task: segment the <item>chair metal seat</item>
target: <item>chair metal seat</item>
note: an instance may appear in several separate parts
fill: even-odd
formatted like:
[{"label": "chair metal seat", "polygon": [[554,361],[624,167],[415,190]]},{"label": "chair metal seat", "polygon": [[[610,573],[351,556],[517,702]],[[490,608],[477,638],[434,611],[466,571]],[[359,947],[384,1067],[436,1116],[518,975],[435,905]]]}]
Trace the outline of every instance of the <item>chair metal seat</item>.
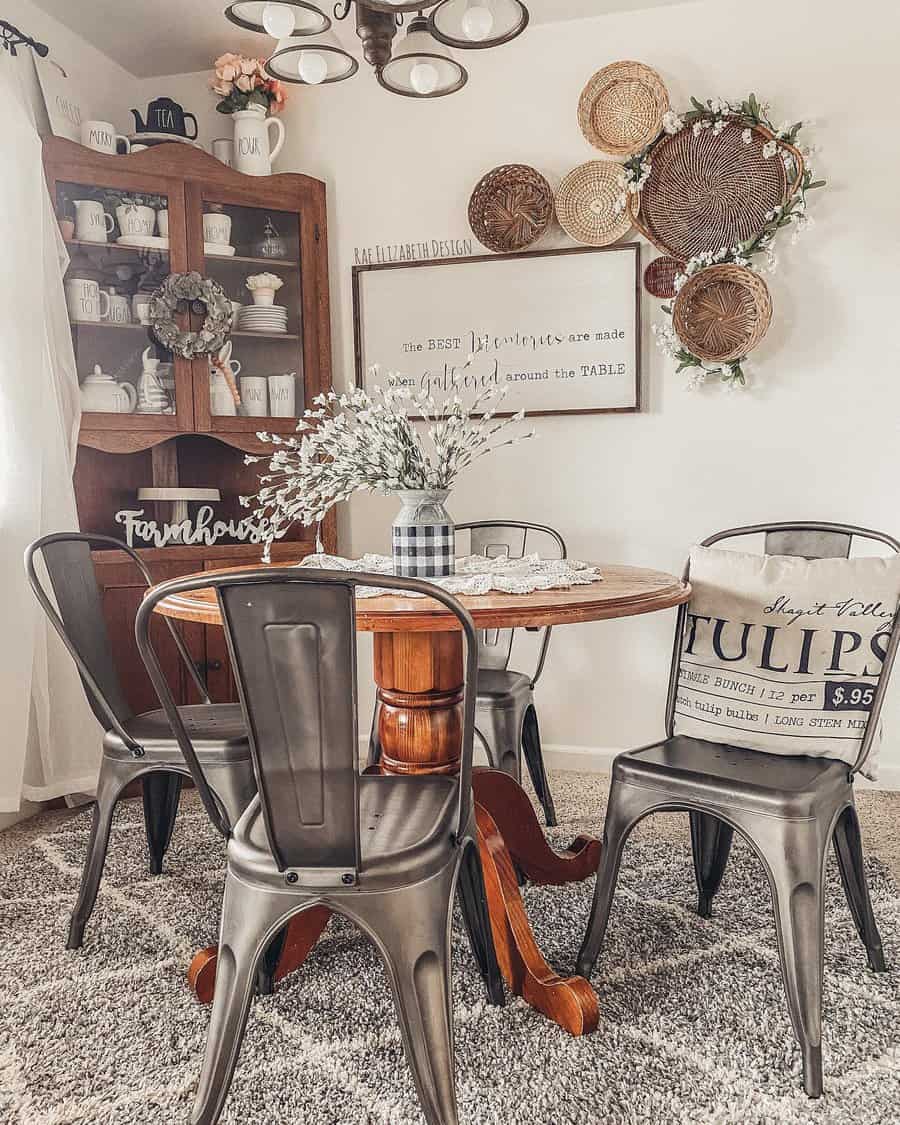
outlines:
[{"label": "chair metal seat", "polygon": [[507,669],[496,669],[480,668],[478,673],[476,708],[499,707],[515,707],[520,700],[532,700],[532,684],[530,678],[524,674]]},{"label": "chair metal seat", "polygon": [[[199,755],[213,755],[224,762],[249,760],[250,752],[244,718],[239,704],[202,704],[179,708],[183,720]],[[145,753],[143,760],[170,758],[179,763],[184,764],[183,755],[164,711],[159,709],[125,719],[122,724],[127,734],[142,747]],[[103,741],[104,753],[134,762],[134,755],[115,731],[107,731]]]},{"label": "chair metal seat", "polygon": [[682,794],[688,807],[697,809],[706,799],[711,809],[719,811],[731,807],[776,815],[781,818],[812,818],[830,795],[844,792],[848,784],[849,767],[843,762],[824,758],[779,756],[683,736],[676,736],[654,745],[619,755],[613,765],[613,775],[618,783],[664,790],[674,805]]},{"label": "chair metal seat", "polygon": [[[447,866],[458,845],[455,838],[458,787],[454,777],[391,777],[370,775],[359,778],[360,850],[358,880],[355,886],[329,888],[338,894],[418,882]],[[284,878],[273,857],[267,835],[259,797],[250,804],[236,827],[229,845],[229,861],[234,871],[247,878],[283,885]],[[303,891],[302,879],[293,889]]]}]

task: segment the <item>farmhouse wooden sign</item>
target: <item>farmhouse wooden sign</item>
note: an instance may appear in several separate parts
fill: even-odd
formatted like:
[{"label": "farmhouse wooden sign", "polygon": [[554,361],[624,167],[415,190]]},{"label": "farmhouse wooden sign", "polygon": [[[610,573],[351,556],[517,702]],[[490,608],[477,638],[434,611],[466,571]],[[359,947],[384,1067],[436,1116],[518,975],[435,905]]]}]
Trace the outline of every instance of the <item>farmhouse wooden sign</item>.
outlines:
[{"label": "farmhouse wooden sign", "polygon": [[[388,383],[431,392],[438,400],[457,390],[464,395],[491,385],[508,387],[506,407],[510,413],[522,409],[533,415],[638,411],[640,407],[640,250],[637,243],[614,247],[466,257],[447,260],[354,267],[353,290],[357,384],[363,387]],[[475,361],[464,371],[468,358],[475,351]],[[376,363],[379,369],[373,377],[369,369]]]}]

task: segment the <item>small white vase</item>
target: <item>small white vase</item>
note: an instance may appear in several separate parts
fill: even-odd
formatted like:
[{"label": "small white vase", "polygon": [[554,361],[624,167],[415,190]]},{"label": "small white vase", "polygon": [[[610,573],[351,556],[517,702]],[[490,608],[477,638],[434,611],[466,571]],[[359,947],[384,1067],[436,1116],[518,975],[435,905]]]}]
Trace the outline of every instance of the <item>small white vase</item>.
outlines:
[{"label": "small white vase", "polygon": [[[266,110],[261,106],[255,106],[233,113],[234,125],[234,165],[237,170],[246,174],[261,176],[272,174],[271,162],[280,152],[285,140],[285,128],[279,117],[266,117]],[[275,127],[277,135],[274,147],[271,147],[269,129]]]},{"label": "small white vase", "polygon": [[455,574],[455,524],[443,504],[449,494],[449,490],[403,490],[395,493],[403,506],[392,524],[392,552],[394,575],[401,577],[416,577],[421,578],[444,577]]},{"label": "small white vase", "polygon": [[258,306],[272,306],[274,302],[275,292],[274,288],[263,287],[252,290],[252,299],[254,304]]}]

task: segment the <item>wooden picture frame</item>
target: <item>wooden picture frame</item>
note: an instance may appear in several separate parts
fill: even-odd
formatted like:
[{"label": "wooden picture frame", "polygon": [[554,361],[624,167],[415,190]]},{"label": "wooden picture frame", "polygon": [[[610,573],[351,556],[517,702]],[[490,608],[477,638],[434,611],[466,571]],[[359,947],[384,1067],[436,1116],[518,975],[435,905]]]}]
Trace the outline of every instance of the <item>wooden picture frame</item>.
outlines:
[{"label": "wooden picture frame", "polygon": [[[414,391],[430,389],[437,399],[459,387],[471,391],[489,384],[507,386],[505,413],[525,409],[530,416],[607,413],[635,413],[641,410],[641,262],[638,242],[600,248],[591,247],[356,266],[352,270],[354,340],[357,387],[369,388],[368,367],[378,362],[380,384],[395,383]],[[460,373],[471,351],[480,351],[466,373]]]}]

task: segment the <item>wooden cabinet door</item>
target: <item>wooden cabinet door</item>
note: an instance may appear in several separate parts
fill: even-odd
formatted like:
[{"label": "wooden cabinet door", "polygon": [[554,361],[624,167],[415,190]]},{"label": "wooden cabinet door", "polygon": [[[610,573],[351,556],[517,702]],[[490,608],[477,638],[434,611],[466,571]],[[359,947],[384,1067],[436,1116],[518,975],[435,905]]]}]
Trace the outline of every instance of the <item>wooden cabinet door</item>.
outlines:
[{"label": "wooden cabinet door", "polygon": [[[159,702],[145,669],[136,644],[134,633],[135,616],[146,589],[142,579],[130,562],[97,561],[95,554],[95,566],[111,648],[128,703],[136,713],[158,709]],[[151,635],[165,675],[179,704],[196,703],[200,700],[175,643],[163,619],[159,618],[152,623]],[[192,657],[201,669],[207,658],[205,629],[201,626],[189,623],[177,623]],[[154,563],[151,568],[154,579],[161,581],[189,574],[196,569],[196,564]]]}]

